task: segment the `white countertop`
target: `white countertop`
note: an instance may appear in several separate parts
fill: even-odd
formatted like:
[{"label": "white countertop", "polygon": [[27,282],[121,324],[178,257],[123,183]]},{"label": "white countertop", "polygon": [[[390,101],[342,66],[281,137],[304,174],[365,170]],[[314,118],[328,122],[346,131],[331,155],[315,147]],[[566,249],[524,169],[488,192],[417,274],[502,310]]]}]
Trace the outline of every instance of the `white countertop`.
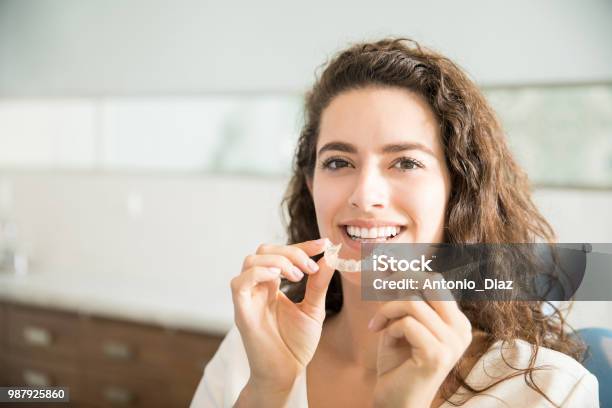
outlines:
[{"label": "white countertop", "polygon": [[219,334],[225,334],[233,324],[233,309],[229,284],[222,282],[214,286],[209,282],[204,283],[202,278],[188,279],[184,276],[160,279],[158,276],[145,279],[133,276],[105,274],[74,274],[33,271],[21,276],[7,273],[0,273],[0,300],[7,300],[29,305],[76,312],[80,314],[99,316],[152,324],[172,329],[182,329]]}]

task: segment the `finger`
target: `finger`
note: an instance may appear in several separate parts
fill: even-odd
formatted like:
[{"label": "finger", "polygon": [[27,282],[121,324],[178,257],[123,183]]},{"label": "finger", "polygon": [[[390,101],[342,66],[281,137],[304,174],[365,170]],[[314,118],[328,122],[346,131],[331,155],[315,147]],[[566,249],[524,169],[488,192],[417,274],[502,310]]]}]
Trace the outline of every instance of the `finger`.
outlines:
[{"label": "finger", "polygon": [[441,274],[437,273],[433,274],[429,273],[427,277],[435,288],[435,282],[441,282],[441,286],[436,289],[429,288],[421,290],[422,296],[440,316],[447,324],[453,325],[462,313],[450,290],[445,287],[444,283],[444,279]]},{"label": "finger", "polygon": [[395,271],[393,272],[388,272],[388,276],[385,277],[385,280],[390,281],[400,282],[404,280],[414,282],[414,289],[408,288],[391,292],[387,298],[389,300],[409,300],[413,298],[421,298],[422,294],[420,289],[423,284],[423,272],[407,271]]},{"label": "finger", "polygon": [[261,283],[272,281],[280,277],[281,273],[281,269],[277,267],[255,266],[250,268],[249,268],[239,275],[232,279],[230,284],[233,294],[240,296],[251,293],[252,288]]},{"label": "finger", "polygon": [[[451,292],[443,286],[442,289],[428,289],[422,290],[422,296],[426,299],[428,304],[433,308],[443,321],[453,329],[452,331],[461,338],[469,342],[471,341],[472,333],[472,326],[470,321],[460,308],[458,303],[454,298]],[[431,276],[430,279],[445,281],[441,274],[436,273],[435,276]]]},{"label": "finger", "polygon": [[[274,254],[283,255],[304,272],[308,274],[316,273],[319,268],[316,262],[310,258],[310,256],[300,247],[293,245],[278,245],[264,244],[259,247],[257,251],[257,255]],[[312,243],[317,241],[308,241]]]},{"label": "finger", "polygon": [[388,325],[393,324],[394,320],[400,319],[410,315],[417,320],[427,328],[439,341],[443,342],[452,334],[450,328],[441,318],[432,307],[422,300],[410,300],[408,301],[394,301],[385,303],[377,312],[372,319],[369,326],[370,330],[377,332],[383,329]]},{"label": "finger", "polygon": [[322,253],[331,243],[330,239],[324,238],[320,238],[320,239],[302,242],[291,245],[290,246],[299,248],[305,252],[309,257]]},{"label": "finger", "polygon": [[243,316],[243,312],[250,309],[252,302],[251,297],[254,287],[260,284],[272,284],[277,290],[280,285],[280,279],[281,269],[274,267],[269,267],[257,266],[248,269],[239,275],[232,279],[230,284],[236,317]]},{"label": "finger", "polygon": [[243,271],[256,266],[273,267],[280,268],[282,276],[294,282],[300,281],[305,274],[298,268],[286,257],[282,255],[271,255],[251,255],[246,258],[243,267]]},{"label": "finger", "polygon": [[305,295],[302,303],[304,307],[309,308],[317,312],[324,311],[325,309],[325,300],[330,281],[333,275],[335,270],[327,265],[324,258],[322,258],[318,261],[319,269],[319,273],[309,276],[306,285]]},{"label": "finger", "polygon": [[435,350],[440,348],[440,343],[436,337],[420,322],[412,316],[407,316],[392,322],[385,331],[385,336],[388,337],[384,340],[387,346],[388,345],[392,344],[399,339],[403,339],[416,349]]}]

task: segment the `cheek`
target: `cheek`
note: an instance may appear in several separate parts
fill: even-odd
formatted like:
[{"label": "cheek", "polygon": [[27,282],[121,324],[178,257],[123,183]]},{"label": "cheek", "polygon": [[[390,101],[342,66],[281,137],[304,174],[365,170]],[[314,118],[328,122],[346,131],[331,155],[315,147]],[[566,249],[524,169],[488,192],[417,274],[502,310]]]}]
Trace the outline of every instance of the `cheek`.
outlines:
[{"label": "cheek", "polygon": [[335,178],[324,175],[319,177],[315,176],[315,180],[313,183],[313,198],[319,231],[324,236],[328,236],[339,220],[334,218],[343,213],[347,205],[351,192],[351,185],[347,178]]},{"label": "cheek", "polygon": [[447,186],[443,179],[437,178],[422,178],[417,180],[416,179],[409,183],[404,183],[399,189],[398,200],[398,204],[404,211],[410,215],[420,228],[429,229],[435,229],[439,227],[440,222],[443,222],[448,198]]}]

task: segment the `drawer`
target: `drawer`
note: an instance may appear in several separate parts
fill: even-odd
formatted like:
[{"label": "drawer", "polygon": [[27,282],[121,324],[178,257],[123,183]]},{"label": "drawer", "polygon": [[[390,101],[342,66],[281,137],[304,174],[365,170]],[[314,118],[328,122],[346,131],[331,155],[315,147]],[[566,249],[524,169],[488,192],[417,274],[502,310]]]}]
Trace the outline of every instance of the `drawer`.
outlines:
[{"label": "drawer", "polygon": [[114,321],[98,318],[84,319],[83,330],[83,338],[81,344],[85,364],[90,367],[97,366],[105,367],[108,371],[119,370],[135,370],[139,373],[150,372],[153,377],[161,374],[172,377],[174,372],[184,378],[187,372],[191,376],[201,376],[204,365],[214,354],[222,338],[169,330],[141,324]]},{"label": "drawer", "polygon": [[164,367],[166,348],[164,337],[164,331],[159,328],[140,324],[114,321],[98,318],[91,318],[83,320],[81,348],[83,362],[86,367],[99,367],[109,372],[113,371],[130,372],[134,375],[159,372]]},{"label": "drawer", "polygon": [[7,382],[8,386],[64,386],[69,387],[70,397],[70,402],[77,402],[82,399],[81,386],[77,368],[72,364],[68,363],[64,364],[53,363],[36,360],[21,356],[10,355],[5,357],[5,363]]},{"label": "drawer", "polygon": [[62,361],[75,361],[78,353],[79,335],[79,317],[73,314],[62,312],[13,305],[9,305],[7,309],[8,348],[11,353],[15,351],[30,357],[39,357],[45,359],[56,359]]},{"label": "drawer", "polygon": [[161,381],[149,380],[129,375],[109,374],[87,371],[84,376],[84,385],[83,389],[84,397],[84,402],[94,407],[141,407],[162,408],[177,406],[172,403],[171,389]]}]

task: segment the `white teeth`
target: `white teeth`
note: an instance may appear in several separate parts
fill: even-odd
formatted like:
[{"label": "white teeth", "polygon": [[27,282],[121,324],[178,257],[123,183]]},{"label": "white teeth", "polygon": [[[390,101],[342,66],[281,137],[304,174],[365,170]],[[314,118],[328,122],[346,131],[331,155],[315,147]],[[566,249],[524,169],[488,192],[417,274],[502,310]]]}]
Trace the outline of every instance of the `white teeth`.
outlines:
[{"label": "white teeth", "polygon": [[375,228],[362,228],[354,226],[347,225],[346,230],[349,235],[355,238],[375,239],[378,238],[391,238],[398,234],[400,230],[400,227],[391,226],[387,226]]}]

